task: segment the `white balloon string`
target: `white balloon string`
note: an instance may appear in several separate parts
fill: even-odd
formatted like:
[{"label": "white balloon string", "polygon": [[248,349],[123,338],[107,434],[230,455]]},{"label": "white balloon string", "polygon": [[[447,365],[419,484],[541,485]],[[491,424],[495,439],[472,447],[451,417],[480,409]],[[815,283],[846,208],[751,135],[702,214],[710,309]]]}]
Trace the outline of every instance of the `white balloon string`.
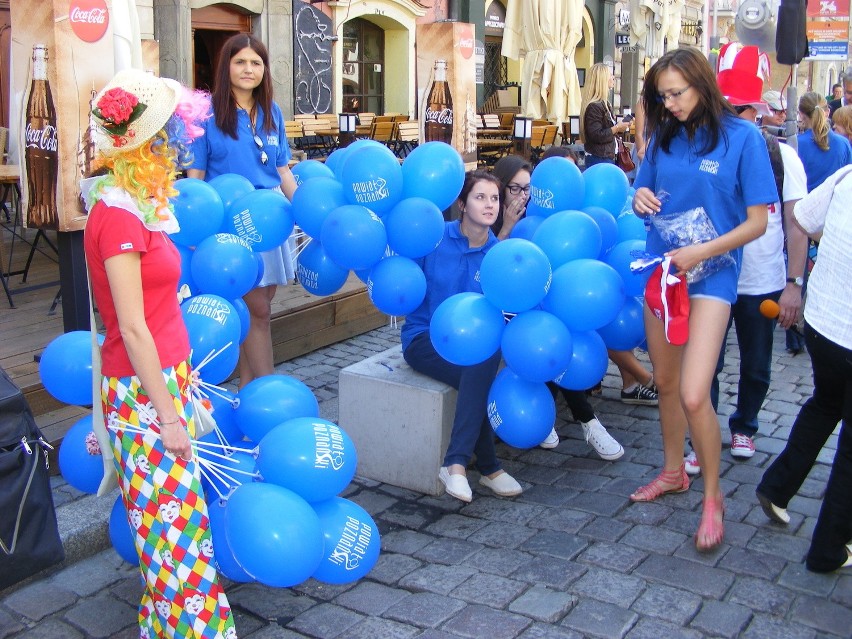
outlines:
[{"label": "white balloon string", "polygon": [[[239,469],[227,464],[223,464],[201,457],[199,457],[203,464],[207,466],[210,469],[218,469],[219,472],[223,472],[227,476],[228,471],[249,477],[256,478],[260,475],[255,471],[248,471]],[[241,460],[230,460],[234,461],[238,464],[244,463]],[[235,481],[237,480],[233,477],[228,477]]]},{"label": "white balloon string", "polygon": [[[234,461],[233,455],[215,452],[199,445],[200,453],[206,456],[215,457],[229,461]],[[230,448],[230,451],[233,452],[237,450],[250,454],[252,453],[244,449],[238,449]],[[199,444],[205,444],[205,442],[199,442]],[[241,463],[238,459],[235,463]]]},{"label": "white balloon string", "polygon": [[296,248],[293,253],[293,257],[298,257],[307,247],[314,239],[309,237],[307,241],[300,244]]},{"label": "white balloon string", "polygon": [[199,364],[194,367],[194,371],[201,371],[204,366],[216,357],[218,356],[233,344],[233,342],[229,342],[221,348],[215,351],[211,350]]},{"label": "white balloon string", "polygon": [[227,497],[220,491],[216,483],[213,479],[210,473],[204,468],[203,464],[199,463],[198,467],[201,474],[213,488],[221,500],[226,501]]}]

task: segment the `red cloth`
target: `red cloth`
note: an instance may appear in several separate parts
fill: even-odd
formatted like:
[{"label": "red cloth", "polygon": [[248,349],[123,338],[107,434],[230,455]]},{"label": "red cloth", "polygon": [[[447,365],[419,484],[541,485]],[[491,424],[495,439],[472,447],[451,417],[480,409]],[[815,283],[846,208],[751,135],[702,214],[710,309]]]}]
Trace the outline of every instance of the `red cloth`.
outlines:
[{"label": "red cloth", "polygon": [[668,259],[655,268],[646,284],[645,299],[650,309],[657,318],[664,322],[666,340],[673,345],[684,345],[688,339],[689,333],[689,305],[688,286],[685,277],[678,277],[669,274],[670,261]]},{"label": "red cloth", "polygon": [[190,349],[189,340],[177,299],[177,292],[181,261],[177,249],[165,233],[149,231],[135,215],[121,208],[110,207],[100,201],[90,211],[84,235],[84,246],[95,300],[106,329],[106,338],[102,348],[102,374],[111,377],[123,377],[135,374],[120,333],[114,304],[106,274],[104,261],[121,253],[140,252],[145,321],[154,339],[162,368],[176,365],[188,358]]}]

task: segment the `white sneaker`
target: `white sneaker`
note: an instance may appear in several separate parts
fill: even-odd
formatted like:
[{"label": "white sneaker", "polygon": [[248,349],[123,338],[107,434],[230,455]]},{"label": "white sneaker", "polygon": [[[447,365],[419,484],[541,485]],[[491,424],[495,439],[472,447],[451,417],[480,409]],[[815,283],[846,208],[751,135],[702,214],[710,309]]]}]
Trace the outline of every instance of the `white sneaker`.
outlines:
[{"label": "white sneaker", "polygon": [[700,465],[697,458],[695,451],[690,451],[689,454],[684,457],[684,467],[687,474],[691,476],[698,475],[701,471]]},{"label": "white sneaker", "polygon": [[559,445],[560,441],[559,437],[554,427],[547,436],[538,446],[544,449],[551,449],[555,448]]},{"label": "white sneaker", "polygon": [[596,451],[601,458],[605,460],[615,460],[621,457],[624,453],[624,449],[606,430],[596,417],[588,422],[581,422],[585,437],[586,442],[590,444]]}]

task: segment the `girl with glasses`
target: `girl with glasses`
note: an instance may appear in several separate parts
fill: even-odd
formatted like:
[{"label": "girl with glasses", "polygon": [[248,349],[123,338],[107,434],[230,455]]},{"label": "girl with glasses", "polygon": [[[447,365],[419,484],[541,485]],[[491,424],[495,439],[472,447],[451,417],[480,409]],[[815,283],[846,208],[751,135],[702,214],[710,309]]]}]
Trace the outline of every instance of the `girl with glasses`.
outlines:
[{"label": "girl with glasses", "polygon": [[[192,146],[194,157],[188,176],[209,181],[219,175],[234,173],[248,178],[256,189],[275,189],[291,200],[297,185],[288,165],[291,155],[285,132],[283,116],[279,106],[274,102],[267,49],[259,40],[248,34],[239,34],[227,39],[220,53],[212,96],[215,117],[206,122],[206,135]],[[272,374],[274,369],[270,328],[271,302],[279,285],[287,284],[294,279],[293,252],[295,245],[292,236],[286,243],[272,250],[261,253],[265,272],[258,286],[244,296],[250,315],[249,332],[241,347],[239,365],[240,387],[261,376]]]},{"label": "girl with glasses", "polygon": [[701,206],[719,236],[709,241],[680,247],[667,245],[653,223],[647,239],[647,251],[672,258],[671,273],[680,276],[710,257],[731,253],[733,263],[688,286],[689,303],[688,338],[682,346],[669,343],[664,325],[645,304],[645,322],[648,347],[659,397],[659,406],[664,452],[664,468],[657,477],[631,494],[632,501],[652,501],[663,495],[686,491],[690,486],[683,459],[687,426],[703,473],[704,495],[701,521],[694,539],[699,552],[716,548],[724,539],[723,496],[719,483],[721,439],[719,423],[710,398],[711,382],[735,297],[743,245],[765,233],[768,216],[767,205],[778,198],[766,145],[755,125],[740,119],[721,93],[710,65],[697,49],[686,48],[669,51],[654,64],[646,77],[642,97],[650,138],[643,163],[635,181],[634,211],[642,218],[662,212],[676,216]]}]

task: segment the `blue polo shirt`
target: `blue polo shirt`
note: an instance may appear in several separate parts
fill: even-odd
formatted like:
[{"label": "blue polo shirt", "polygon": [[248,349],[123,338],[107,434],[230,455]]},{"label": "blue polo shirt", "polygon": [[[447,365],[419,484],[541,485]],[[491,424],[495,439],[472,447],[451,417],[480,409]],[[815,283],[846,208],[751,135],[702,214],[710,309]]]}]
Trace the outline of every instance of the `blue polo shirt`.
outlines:
[{"label": "blue polo shirt", "polygon": [[460,220],[446,223],[443,238],[437,248],[426,256],[415,261],[420,265],[426,277],[427,289],[425,299],[418,308],[408,315],[401,329],[402,348],[404,352],[416,336],[428,330],[432,316],[439,305],[445,300],[455,294],[466,292],[482,293],[479,274],[482,261],[485,255],[499,241],[489,229],[488,239],[483,246],[471,248],[467,237],[463,235],[460,229]]},{"label": "blue polo shirt", "polygon": [[[693,141],[689,141],[683,127],[671,142],[669,153],[655,147],[656,141],[652,139],[634,184],[635,188],[646,187],[657,193],[663,190],[670,194],[669,200],[663,204],[662,212],[680,212],[703,206],[720,237],[745,221],[747,206],[775,203],[777,191],[765,141],[754,123],[726,114],[722,119],[723,134],[715,148],[702,155],[698,155],[708,134],[703,127],[698,130]],[[736,299],[736,285],[742,254],[741,247],[732,252],[737,266],[731,273],[707,278],[716,280],[701,286],[702,282],[690,287],[690,294],[708,294],[732,301]],[[652,226],[647,239],[647,251],[660,255],[673,248],[665,244],[659,234]],[[702,290],[718,285],[718,289]]]},{"label": "blue polo shirt", "polygon": [[206,133],[192,143],[191,149],[194,157],[190,168],[206,171],[204,180],[209,181],[220,174],[235,173],[248,178],[256,188],[273,188],[281,185],[281,178],[277,167],[286,166],[292,156],[286,136],[282,112],[277,104],[273,103],[272,116],[277,129],[267,134],[264,129],[265,114],[258,104],[256,132],[263,142],[263,149],[269,158],[265,166],[261,161],[261,151],[254,142],[248,113],[242,109],[237,109],[237,139],[232,138],[217,127],[214,116],[208,119],[202,125]]},{"label": "blue polo shirt", "polygon": [[799,156],[805,168],[807,180],[807,188],[809,192],[821,184],[828,177],[841,168],[852,162],[852,147],[846,138],[830,130],[828,134],[829,149],[825,151],[819,147],[813,137],[813,133],[810,129],[797,136]]}]

